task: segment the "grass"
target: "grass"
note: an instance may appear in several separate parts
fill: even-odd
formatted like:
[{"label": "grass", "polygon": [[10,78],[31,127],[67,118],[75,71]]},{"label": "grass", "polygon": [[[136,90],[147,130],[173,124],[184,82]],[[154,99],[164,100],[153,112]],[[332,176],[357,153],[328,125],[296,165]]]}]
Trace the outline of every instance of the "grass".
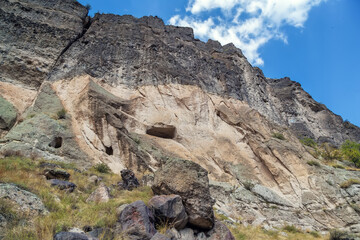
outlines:
[{"label": "grass", "polygon": [[343,188],[347,188],[354,184],[360,184],[360,180],[359,179],[355,179],[351,178],[352,179],[349,179],[346,181],[340,184],[340,187]]},{"label": "grass", "polygon": [[310,160],[311,161],[307,161],[307,164],[310,166],[320,167],[321,165],[318,161]]},{"label": "grass", "polygon": [[312,138],[304,138],[299,141],[304,145],[307,146],[314,148],[316,148],[317,144]]},{"label": "grass", "polygon": [[280,140],[285,140],[285,138],[283,134],[282,133],[278,133],[276,132],[271,135],[273,136],[271,137],[276,138]]},{"label": "grass", "polygon": [[74,227],[82,228],[86,225],[96,227],[112,227],[115,223],[117,219],[116,209],[123,204],[131,203],[137,200],[143,200],[146,204],[153,195],[152,191],[150,187],[141,187],[131,191],[112,189],[113,198],[108,203],[85,203],[88,196],[96,189],[96,185],[88,182],[87,178],[94,173],[98,176],[102,178],[102,182],[109,186],[116,183],[121,180],[121,176],[111,173],[100,173],[95,168],[81,173],[75,171],[72,165],[65,164],[61,164],[71,175],[70,181],[74,183],[78,186],[73,193],[66,193],[50,186],[50,185],[42,175],[43,169],[38,167],[40,162],[35,160],[19,157],[9,157],[0,160],[0,182],[14,183],[21,187],[38,195],[42,200],[50,213],[45,216],[40,216],[33,219],[30,225],[18,225],[16,219],[24,218],[8,203],[0,202],[0,211],[14,219],[14,223],[6,232],[5,239],[52,239],[55,233],[61,231]]},{"label": "grass", "polygon": [[228,226],[230,230],[234,236],[236,240],[259,240],[257,239],[266,240],[310,240],[319,239],[323,240],[328,239],[328,237],[324,237],[314,231],[304,232],[296,228],[287,226],[283,227],[291,231],[283,230],[287,234],[281,234],[282,230],[272,230],[266,230],[260,227],[255,227],[251,226],[245,227],[241,225],[235,226],[237,227],[232,226]]}]

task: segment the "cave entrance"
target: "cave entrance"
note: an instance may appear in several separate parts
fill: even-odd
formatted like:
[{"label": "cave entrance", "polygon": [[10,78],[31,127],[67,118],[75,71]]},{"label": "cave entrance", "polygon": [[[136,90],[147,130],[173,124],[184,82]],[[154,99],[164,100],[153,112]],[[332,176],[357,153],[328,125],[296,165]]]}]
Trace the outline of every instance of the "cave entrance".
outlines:
[{"label": "cave entrance", "polygon": [[113,155],[113,150],[112,146],[109,147],[105,146],[105,150],[107,155]]},{"label": "cave entrance", "polygon": [[176,130],[175,126],[159,123],[150,127],[146,130],[146,134],[162,138],[171,139],[175,138]]},{"label": "cave entrance", "polygon": [[62,147],[63,141],[62,137],[56,137],[49,143],[49,147],[58,148]]}]

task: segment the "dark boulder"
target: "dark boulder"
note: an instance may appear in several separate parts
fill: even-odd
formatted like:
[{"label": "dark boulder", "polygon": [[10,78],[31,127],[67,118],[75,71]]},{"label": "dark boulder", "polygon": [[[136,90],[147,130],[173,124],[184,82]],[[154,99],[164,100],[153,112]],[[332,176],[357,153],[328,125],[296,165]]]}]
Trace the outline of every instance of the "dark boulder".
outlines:
[{"label": "dark boulder", "polygon": [[181,196],[187,213],[189,217],[189,223],[195,227],[206,230],[210,230],[213,226],[214,222],[213,206],[215,202],[210,195],[209,187],[208,172],[198,164],[190,161],[178,159],[169,159],[163,164],[159,170],[155,172],[155,176],[154,183],[152,187],[153,192],[158,195],[166,195],[175,194]]},{"label": "dark boulder", "polygon": [[181,197],[178,195],[157,195],[152,198],[148,203],[149,207],[153,210],[158,224],[165,223],[169,224],[170,226],[174,227],[179,230],[185,227],[188,221],[188,216],[183,205]]},{"label": "dark boulder", "polygon": [[67,172],[63,170],[53,169],[48,169],[44,171],[44,174],[47,180],[54,179],[56,179],[69,180],[70,176],[71,175]]},{"label": "dark boulder", "polygon": [[211,240],[235,240],[234,236],[232,234],[225,224],[224,224],[219,221],[215,221],[215,223],[213,229],[208,232],[207,235],[210,236],[206,239]]},{"label": "dark boulder", "polygon": [[131,191],[132,190],[140,185],[137,178],[136,179],[134,172],[129,169],[125,169],[121,171],[122,183],[120,183],[120,185],[123,189]]},{"label": "dark boulder", "polygon": [[139,240],[150,240],[154,236],[156,232],[155,226],[155,219],[153,214],[143,201],[137,201],[127,205],[124,209],[120,214],[118,218],[118,222],[115,230],[117,234],[120,234],[126,238],[124,239]]},{"label": "dark boulder", "polygon": [[74,190],[77,186],[73,183],[66,181],[56,179],[52,179],[50,180],[51,186],[57,187],[61,190],[65,190],[69,192],[73,192]]}]

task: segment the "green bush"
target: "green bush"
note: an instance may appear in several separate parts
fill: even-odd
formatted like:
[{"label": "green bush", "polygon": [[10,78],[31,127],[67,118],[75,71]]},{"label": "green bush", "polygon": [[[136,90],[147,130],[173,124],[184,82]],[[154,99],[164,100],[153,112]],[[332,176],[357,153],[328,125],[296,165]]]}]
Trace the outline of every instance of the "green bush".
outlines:
[{"label": "green bush", "polygon": [[316,142],[311,138],[304,138],[299,141],[304,145],[307,146],[314,148],[317,146]]},{"label": "green bush", "polygon": [[342,144],[341,148],[341,152],[343,156],[343,158],[350,161],[354,163],[356,167],[360,167],[360,144],[349,140],[347,140]]},{"label": "green bush", "polygon": [[98,163],[100,164],[96,164],[94,167],[95,170],[101,173],[110,173],[111,171],[111,169],[104,163]]},{"label": "green bush", "polygon": [[285,140],[285,138],[283,134],[281,133],[274,133],[273,132],[272,137],[275,138],[282,140]]}]

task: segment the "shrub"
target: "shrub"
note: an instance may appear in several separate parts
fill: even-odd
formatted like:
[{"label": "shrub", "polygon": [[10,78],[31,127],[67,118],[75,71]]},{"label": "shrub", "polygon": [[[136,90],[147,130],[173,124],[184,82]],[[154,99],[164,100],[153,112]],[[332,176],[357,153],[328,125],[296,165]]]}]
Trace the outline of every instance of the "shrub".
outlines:
[{"label": "shrub", "polygon": [[299,141],[304,145],[307,146],[314,148],[318,145],[316,143],[313,139],[309,138],[304,138]]},{"label": "shrub", "polygon": [[94,167],[95,170],[101,173],[110,173],[111,171],[111,169],[104,163],[98,163],[100,164],[96,164]]},{"label": "shrub", "polygon": [[63,108],[56,113],[57,119],[65,119],[66,115],[66,110]]},{"label": "shrub", "polygon": [[301,231],[296,227],[292,225],[285,225],[287,226],[283,227],[283,230],[291,233],[300,233]]},{"label": "shrub", "polygon": [[360,180],[358,179],[351,179],[353,178],[349,179],[346,181],[340,184],[340,187],[343,188],[347,188],[354,184],[360,184]]},{"label": "shrub", "polygon": [[336,148],[330,146],[328,143],[324,143],[321,148],[320,150],[320,154],[323,159],[327,161],[331,161],[337,159],[341,159],[341,154],[338,149],[334,149]]},{"label": "shrub", "polygon": [[312,160],[311,160],[307,162],[308,165],[313,166],[320,167],[320,163],[316,161]]},{"label": "shrub", "polygon": [[341,231],[337,229],[335,229],[330,231],[330,236],[329,240],[339,240],[348,239],[348,237],[350,237],[348,233],[344,231]]},{"label": "shrub", "polygon": [[309,234],[316,238],[320,238],[322,236],[316,231],[310,231]]},{"label": "shrub", "polygon": [[356,167],[360,167],[360,144],[349,140],[347,140],[342,144],[341,148],[341,152],[344,158],[354,163]]},{"label": "shrub", "polygon": [[282,140],[285,140],[285,138],[283,134],[281,133],[274,133],[273,132],[272,137],[275,138]]},{"label": "shrub", "polygon": [[90,4],[86,4],[85,7],[88,11],[90,11],[92,7],[91,6]]}]

